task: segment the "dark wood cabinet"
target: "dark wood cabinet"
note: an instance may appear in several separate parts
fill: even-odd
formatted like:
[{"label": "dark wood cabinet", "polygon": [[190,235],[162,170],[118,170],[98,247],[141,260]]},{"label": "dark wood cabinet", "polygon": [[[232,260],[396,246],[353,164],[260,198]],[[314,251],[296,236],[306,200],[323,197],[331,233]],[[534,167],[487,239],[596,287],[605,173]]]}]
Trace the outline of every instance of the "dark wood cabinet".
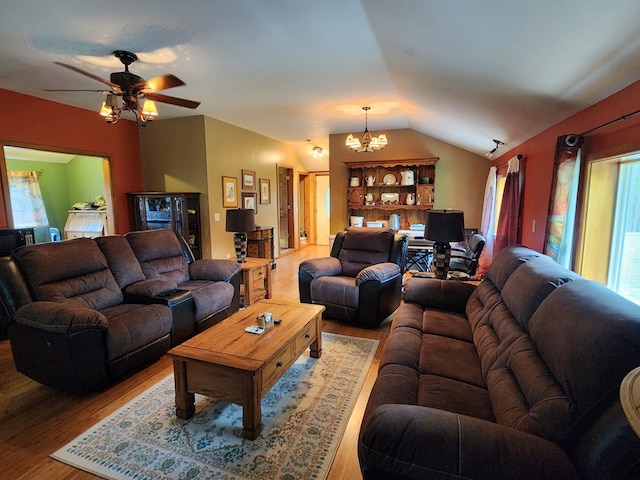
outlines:
[{"label": "dark wood cabinet", "polygon": [[274,231],[273,227],[263,227],[247,233],[247,257],[264,258],[271,260],[271,268],[275,268],[274,251]]},{"label": "dark wood cabinet", "polygon": [[168,228],[178,233],[188,242],[195,259],[202,258],[201,244],[200,194],[192,192],[133,192],[128,194],[131,208],[132,230],[144,230]]}]

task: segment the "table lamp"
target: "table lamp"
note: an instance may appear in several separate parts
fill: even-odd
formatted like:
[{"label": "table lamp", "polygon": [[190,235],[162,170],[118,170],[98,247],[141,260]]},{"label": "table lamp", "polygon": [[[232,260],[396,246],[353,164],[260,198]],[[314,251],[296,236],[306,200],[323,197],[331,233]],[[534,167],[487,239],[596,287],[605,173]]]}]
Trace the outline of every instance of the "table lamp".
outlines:
[{"label": "table lamp", "polygon": [[435,278],[440,279],[446,279],[448,274],[451,249],[450,242],[456,242],[465,240],[464,231],[464,212],[457,210],[428,210],[427,215],[424,237],[428,240],[434,241],[433,265],[435,265]]},{"label": "table lamp", "polygon": [[231,209],[226,211],[226,231],[231,232],[235,232],[233,236],[235,249],[236,257],[238,263],[244,263],[245,261],[247,246],[247,236],[246,232],[255,230],[255,211],[252,209]]}]

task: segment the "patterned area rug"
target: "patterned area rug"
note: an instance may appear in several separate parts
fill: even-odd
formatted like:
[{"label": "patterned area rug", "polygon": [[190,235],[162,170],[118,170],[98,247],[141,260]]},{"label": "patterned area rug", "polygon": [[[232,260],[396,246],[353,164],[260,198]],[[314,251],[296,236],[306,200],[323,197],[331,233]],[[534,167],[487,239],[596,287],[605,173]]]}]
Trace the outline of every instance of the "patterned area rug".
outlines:
[{"label": "patterned area rug", "polygon": [[304,353],[262,399],[263,431],[255,441],[242,439],[242,408],[233,404],[215,401],[196,394],[196,414],[190,421],[175,417],[173,374],[167,377],[51,455],[55,459],[107,479],[157,480],[162,479],[235,479],[276,480],[325,479],[378,346],[379,341],[324,333],[321,359],[315,359]]}]

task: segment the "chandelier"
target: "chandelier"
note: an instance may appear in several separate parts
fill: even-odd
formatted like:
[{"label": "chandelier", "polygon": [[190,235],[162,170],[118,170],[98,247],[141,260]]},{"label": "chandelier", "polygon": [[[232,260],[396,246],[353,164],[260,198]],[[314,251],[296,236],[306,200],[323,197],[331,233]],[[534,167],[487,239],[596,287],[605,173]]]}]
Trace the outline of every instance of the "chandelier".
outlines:
[{"label": "chandelier", "polygon": [[101,116],[105,117],[105,121],[109,124],[116,124],[120,119],[123,111],[132,111],[135,115],[138,126],[143,128],[148,123],[154,120],[155,117],[159,115],[154,102],[146,99],[141,110],[139,108],[137,99],[134,95],[128,96],[123,96],[122,105],[119,105],[118,96],[113,94],[107,94],[106,99],[102,104],[100,112]]},{"label": "chandelier", "polygon": [[[312,150],[312,154],[314,158],[321,158],[323,155],[323,150],[321,147],[317,146],[313,146]],[[310,139],[306,139],[310,147],[311,145],[311,141]]]},{"label": "chandelier", "polygon": [[386,135],[382,134],[376,137],[372,137],[368,130],[368,111],[372,108],[370,107],[366,106],[361,108],[365,111],[365,128],[362,140],[355,138],[353,134],[349,134],[346,139],[345,144],[348,147],[357,152],[371,152],[383,149],[388,143]]}]

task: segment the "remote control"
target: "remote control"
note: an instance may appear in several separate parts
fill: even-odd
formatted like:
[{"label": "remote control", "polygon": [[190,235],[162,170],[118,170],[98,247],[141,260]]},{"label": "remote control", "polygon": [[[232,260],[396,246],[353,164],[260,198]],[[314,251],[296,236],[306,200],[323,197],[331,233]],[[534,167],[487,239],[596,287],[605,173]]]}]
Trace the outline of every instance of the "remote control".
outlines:
[{"label": "remote control", "polygon": [[264,333],[265,330],[259,326],[255,325],[254,326],[250,326],[245,328],[245,331],[251,333],[260,335]]}]

